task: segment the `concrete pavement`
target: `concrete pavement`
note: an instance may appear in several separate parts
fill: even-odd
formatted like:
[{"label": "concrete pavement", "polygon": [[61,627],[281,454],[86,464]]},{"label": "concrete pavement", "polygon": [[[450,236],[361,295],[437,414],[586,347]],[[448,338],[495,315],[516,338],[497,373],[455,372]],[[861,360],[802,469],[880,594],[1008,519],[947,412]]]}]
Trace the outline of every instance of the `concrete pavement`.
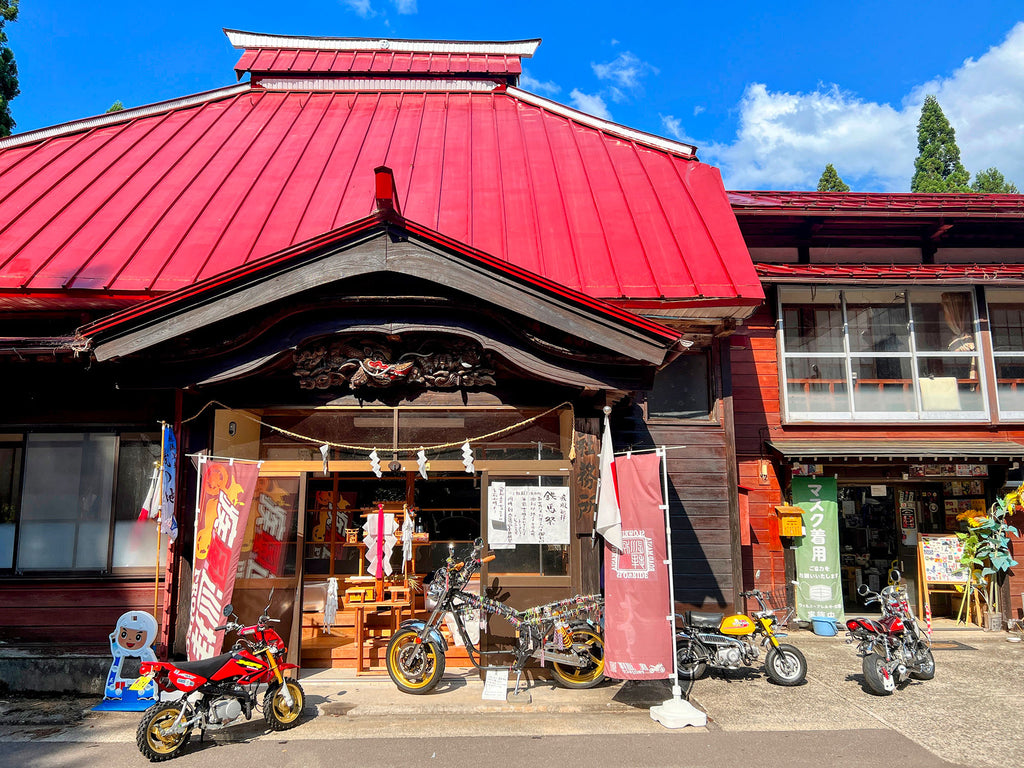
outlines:
[{"label": "concrete pavement", "polygon": [[[756,668],[713,674],[693,685],[689,700],[708,715],[707,732],[780,733],[832,732],[836,734],[885,730],[898,733],[948,763],[984,768],[1018,768],[1024,761],[1024,643],[1010,643],[1007,634],[939,625],[935,634],[936,679],[911,683],[888,697],[877,697],[865,689],[859,659],[841,635],[827,639],[802,630],[787,638],[806,654],[809,670],[806,684],[793,688],[775,686]],[[483,685],[475,671],[450,670],[435,692],[416,696],[400,693],[387,677],[341,675],[335,670],[304,670],[302,680],[310,713],[319,717],[287,734],[289,739],[371,738],[393,732],[399,721],[404,736],[437,736],[458,728],[459,734],[665,733],[666,729],[650,720],[648,709],[671,695],[666,683],[606,683],[594,689],[578,691],[560,689],[544,679],[530,682],[529,697],[514,701],[483,701]],[[0,741],[26,741],[34,738],[72,741],[78,738],[119,741],[133,738],[137,714],[82,712],[92,700],[11,700],[0,704]],[[260,732],[259,724],[234,725],[214,737],[231,739],[232,729]],[[831,743],[823,733],[823,750]]]}]

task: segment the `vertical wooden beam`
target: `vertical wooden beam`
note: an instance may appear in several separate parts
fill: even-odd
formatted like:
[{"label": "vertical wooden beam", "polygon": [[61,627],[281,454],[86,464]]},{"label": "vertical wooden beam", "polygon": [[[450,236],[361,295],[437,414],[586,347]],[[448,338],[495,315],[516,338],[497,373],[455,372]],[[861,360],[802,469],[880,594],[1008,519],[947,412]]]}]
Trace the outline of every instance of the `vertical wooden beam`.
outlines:
[{"label": "vertical wooden beam", "polygon": [[571,530],[570,560],[571,564],[571,589],[578,594],[588,594],[600,591],[600,561],[604,538],[598,537],[594,541],[588,535],[593,529],[597,506],[597,483],[599,471],[600,437],[600,418],[575,418],[576,442],[576,459],[570,475],[572,493],[576,501]]},{"label": "vertical wooden beam", "polygon": [[736,448],[736,434],[733,407],[733,396],[730,355],[727,348],[728,340],[719,338],[713,342],[713,359],[718,361],[715,367],[720,371],[721,381],[721,417],[725,435],[725,458],[729,512],[730,546],[732,581],[732,603],[737,611],[742,607],[738,597],[743,588],[742,551],[742,537],[739,502],[739,481]]}]

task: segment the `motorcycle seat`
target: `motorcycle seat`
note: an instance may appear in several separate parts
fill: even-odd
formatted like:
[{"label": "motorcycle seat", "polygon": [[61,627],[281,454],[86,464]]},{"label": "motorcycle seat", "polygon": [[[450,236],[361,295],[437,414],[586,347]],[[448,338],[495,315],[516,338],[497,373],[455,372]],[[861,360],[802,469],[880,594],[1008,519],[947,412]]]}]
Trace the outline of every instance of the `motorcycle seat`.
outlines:
[{"label": "motorcycle seat", "polygon": [[696,627],[718,629],[724,617],[724,613],[718,612],[689,611],[685,613],[687,624],[692,627]]},{"label": "motorcycle seat", "polygon": [[232,653],[227,653],[207,659],[187,662],[176,663],[175,666],[182,671],[205,678],[209,678],[226,664],[232,657]]}]

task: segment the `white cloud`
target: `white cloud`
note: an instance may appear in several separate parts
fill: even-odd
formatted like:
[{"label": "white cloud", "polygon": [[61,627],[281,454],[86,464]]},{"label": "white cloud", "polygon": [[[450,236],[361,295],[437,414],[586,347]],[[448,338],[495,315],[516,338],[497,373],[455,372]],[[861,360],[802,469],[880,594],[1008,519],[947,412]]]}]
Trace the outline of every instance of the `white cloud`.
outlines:
[{"label": "white cloud", "polygon": [[413,14],[417,13],[417,0],[393,0],[397,11],[400,14]]},{"label": "white cloud", "polygon": [[671,115],[658,114],[662,122],[662,128],[668,135],[678,140],[684,140],[685,135],[682,129],[681,120]]},{"label": "white cloud", "polygon": [[658,74],[659,70],[651,65],[641,60],[629,51],[620,54],[614,61],[601,64],[594,63],[590,64],[596,76],[602,80],[610,80],[615,84],[624,88],[633,89],[639,88],[643,77],[649,74]]},{"label": "white cloud", "polygon": [[701,105],[696,105],[693,109],[693,116],[697,116],[704,112],[707,109]]},{"label": "white cloud", "polygon": [[600,94],[587,94],[577,89],[573,89],[569,95],[572,106],[581,111],[603,119],[611,121],[612,116]]},{"label": "white cloud", "polygon": [[541,81],[531,76],[524,70],[520,78],[519,84],[523,89],[540,94],[555,95],[561,91],[561,87],[556,83],[552,81]]},{"label": "white cloud", "polygon": [[375,10],[372,7],[370,0],[343,0],[343,4],[347,6],[357,14],[363,18],[370,18],[377,15]]},{"label": "white cloud", "polygon": [[974,173],[994,165],[1020,187],[1024,180],[1024,76],[1024,23],[1017,23],[1004,41],[976,59],[969,59],[948,77],[938,78],[912,89],[897,106],[866,101],[834,85],[820,86],[811,93],[773,92],[763,83],[749,84],[739,104],[739,127],[733,143],[709,143],[703,147],[702,157],[720,166],[728,188],[787,189],[813,188],[826,163],[831,163],[854,191],[908,191],[917,150],[916,130],[924,95],[934,94],[954,128],[965,168]]}]

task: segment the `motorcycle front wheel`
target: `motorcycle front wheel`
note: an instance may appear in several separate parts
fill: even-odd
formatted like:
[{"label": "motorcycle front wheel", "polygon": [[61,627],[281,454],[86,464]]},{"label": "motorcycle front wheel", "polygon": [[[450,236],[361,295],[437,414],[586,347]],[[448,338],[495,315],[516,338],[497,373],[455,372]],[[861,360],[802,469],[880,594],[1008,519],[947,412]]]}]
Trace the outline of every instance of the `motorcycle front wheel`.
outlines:
[{"label": "motorcycle front wheel", "polygon": [[263,710],[264,718],[271,730],[280,731],[289,729],[297,725],[304,706],[304,691],[296,681],[286,679],[285,684],[292,700],[291,707],[287,702],[284,695],[284,687],[275,685],[269,689],[265,695],[263,703]]},{"label": "motorcycle front wheel", "polygon": [[428,642],[420,642],[418,633],[412,629],[401,630],[394,635],[387,646],[386,661],[387,670],[392,680],[401,691],[412,694],[421,694],[429,692],[441,681],[445,667],[445,655],[436,644]]},{"label": "motorcycle front wheel", "polygon": [[930,680],[934,678],[935,674],[935,663],[933,654],[931,649],[925,648],[919,650],[915,657],[915,662],[918,666],[918,670],[910,672],[910,677],[917,680]]},{"label": "motorcycle front wheel", "polygon": [[142,754],[152,762],[164,761],[178,756],[189,741],[191,733],[190,729],[178,734],[165,733],[180,715],[182,706],[181,702],[165,702],[157,704],[145,711],[137,728],[136,737],[137,746]]},{"label": "motorcycle front wheel", "polygon": [[805,680],[807,669],[807,662],[801,651],[794,646],[787,644],[780,644],[777,649],[773,647],[767,652],[765,662],[765,671],[769,678],[778,685],[787,686],[793,686],[801,684]]},{"label": "motorcycle front wheel", "polygon": [[863,657],[862,668],[867,686],[874,694],[882,696],[891,695],[895,687],[895,683],[886,668],[886,662],[883,657],[875,653],[870,653]]},{"label": "motorcycle front wheel", "polygon": [[587,626],[572,627],[572,638],[573,650],[585,662],[583,666],[577,667],[552,662],[552,673],[554,681],[562,687],[570,689],[584,689],[594,687],[604,680],[604,646],[603,639],[597,631]]},{"label": "motorcycle front wheel", "polygon": [[678,677],[685,680],[700,680],[707,672],[707,663],[701,659],[698,651],[689,639],[676,637],[676,654]]}]

